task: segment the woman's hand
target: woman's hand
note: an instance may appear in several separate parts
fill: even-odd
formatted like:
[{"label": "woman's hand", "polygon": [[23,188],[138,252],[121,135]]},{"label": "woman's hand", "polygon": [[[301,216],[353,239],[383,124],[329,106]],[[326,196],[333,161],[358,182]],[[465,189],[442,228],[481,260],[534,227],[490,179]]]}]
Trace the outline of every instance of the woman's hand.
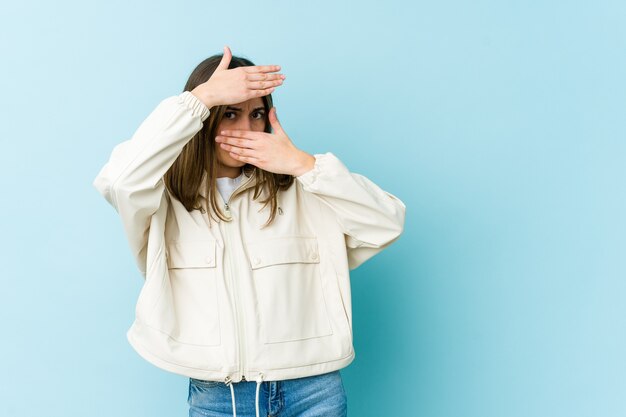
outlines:
[{"label": "woman's hand", "polygon": [[228,69],[232,56],[229,46],[225,46],[223,56],[217,68],[208,80],[190,91],[197,97],[209,108],[218,105],[224,105],[240,103],[256,97],[264,96],[273,92],[276,86],[280,86],[285,78],[284,74],[273,74],[271,73],[280,70],[280,66],[276,65],[252,66],[247,66]]},{"label": "woman's hand", "polygon": [[234,159],[257,166],[261,169],[278,174],[286,174],[298,176],[308,171],[314,167],[315,157],[295,147],[280,125],[276,113],[276,107],[271,107],[269,114],[269,119],[274,132],[273,134],[262,132],[239,130],[226,130],[219,132],[215,139],[223,149],[227,150]]}]

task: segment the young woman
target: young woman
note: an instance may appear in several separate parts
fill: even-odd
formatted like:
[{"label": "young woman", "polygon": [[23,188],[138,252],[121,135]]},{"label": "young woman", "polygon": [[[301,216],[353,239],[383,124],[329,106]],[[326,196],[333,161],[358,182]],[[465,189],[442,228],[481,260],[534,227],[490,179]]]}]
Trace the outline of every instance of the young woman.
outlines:
[{"label": "young woman", "polygon": [[127,334],[130,345],[145,359],[161,369],[189,377],[189,416],[221,416],[231,412],[235,416],[346,416],[347,401],[340,370],[350,364],[355,356],[352,341],[352,315],[349,272],[397,240],[404,228],[405,204],[361,174],[351,172],[332,152],[312,155],[297,148],[280,125],[270,94],[286,79],[277,65],[256,66],[245,58],[233,57],[227,46],[224,53],[207,58],[194,69],[181,94],[163,99],[129,139],[117,145],[92,184],[119,213],[131,251],[145,281],[137,301],[135,319]]}]

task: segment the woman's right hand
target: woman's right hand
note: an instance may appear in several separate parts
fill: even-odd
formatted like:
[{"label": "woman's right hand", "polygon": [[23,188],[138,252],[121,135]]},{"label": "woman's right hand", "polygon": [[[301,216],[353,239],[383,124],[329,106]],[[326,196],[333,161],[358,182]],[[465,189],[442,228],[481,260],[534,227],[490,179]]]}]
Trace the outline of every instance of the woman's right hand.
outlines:
[{"label": "woman's right hand", "polygon": [[280,70],[280,65],[246,66],[228,69],[232,55],[229,47],[225,45],[222,59],[210,79],[194,88],[191,92],[197,97],[209,108],[218,105],[224,105],[240,103],[256,97],[264,96],[273,92],[276,86],[282,85],[285,75],[271,73]]}]

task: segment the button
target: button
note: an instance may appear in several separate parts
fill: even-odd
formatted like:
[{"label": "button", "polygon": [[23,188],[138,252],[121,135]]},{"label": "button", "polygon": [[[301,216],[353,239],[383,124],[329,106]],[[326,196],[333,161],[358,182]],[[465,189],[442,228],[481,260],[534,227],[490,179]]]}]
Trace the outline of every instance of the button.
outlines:
[{"label": "button", "polygon": [[210,264],[212,262],[213,258],[211,256],[207,256],[205,259],[206,263]]},{"label": "button", "polygon": [[316,260],[318,256],[317,253],[313,252],[311,252],[311,259]]}]

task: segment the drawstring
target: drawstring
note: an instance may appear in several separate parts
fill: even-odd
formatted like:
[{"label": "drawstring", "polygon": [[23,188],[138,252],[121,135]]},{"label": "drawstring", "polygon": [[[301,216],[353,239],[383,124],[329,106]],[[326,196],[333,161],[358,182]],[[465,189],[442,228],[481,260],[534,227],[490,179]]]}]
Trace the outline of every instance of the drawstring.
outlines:
[{"label": "drawstring", "polygon": [[259,372],[259,380],[257,381],[256,394],[256,404],[255,402],[256,408],[256,417],[259,417],[259,404],[258,406],[259,400],[259,391],[261,384],[263,381],[263,373],[261,372]]},{"label": "drawstring", "polygon": [[[255,400],[256,417],[260,417],[259,414],[259,393],[260,387],[263,381],[263,374],[261,371],[259,374],[259,378],[257,382],[256,391],[256,402]],[[231,395],[233,412],[233,417],[236,417],[236,406],[234,390],[230,376],[227,376],[225,380],[225,384],[229,386],[231,391]]]},{"label": "drawstring", "polygon": [[233,412],[233,417],[236,417],[236,413],[235,398],[234,390],[230,376],[227,376],[225,380],[225,384],[229,386],[231,391],[231,395]]}]

